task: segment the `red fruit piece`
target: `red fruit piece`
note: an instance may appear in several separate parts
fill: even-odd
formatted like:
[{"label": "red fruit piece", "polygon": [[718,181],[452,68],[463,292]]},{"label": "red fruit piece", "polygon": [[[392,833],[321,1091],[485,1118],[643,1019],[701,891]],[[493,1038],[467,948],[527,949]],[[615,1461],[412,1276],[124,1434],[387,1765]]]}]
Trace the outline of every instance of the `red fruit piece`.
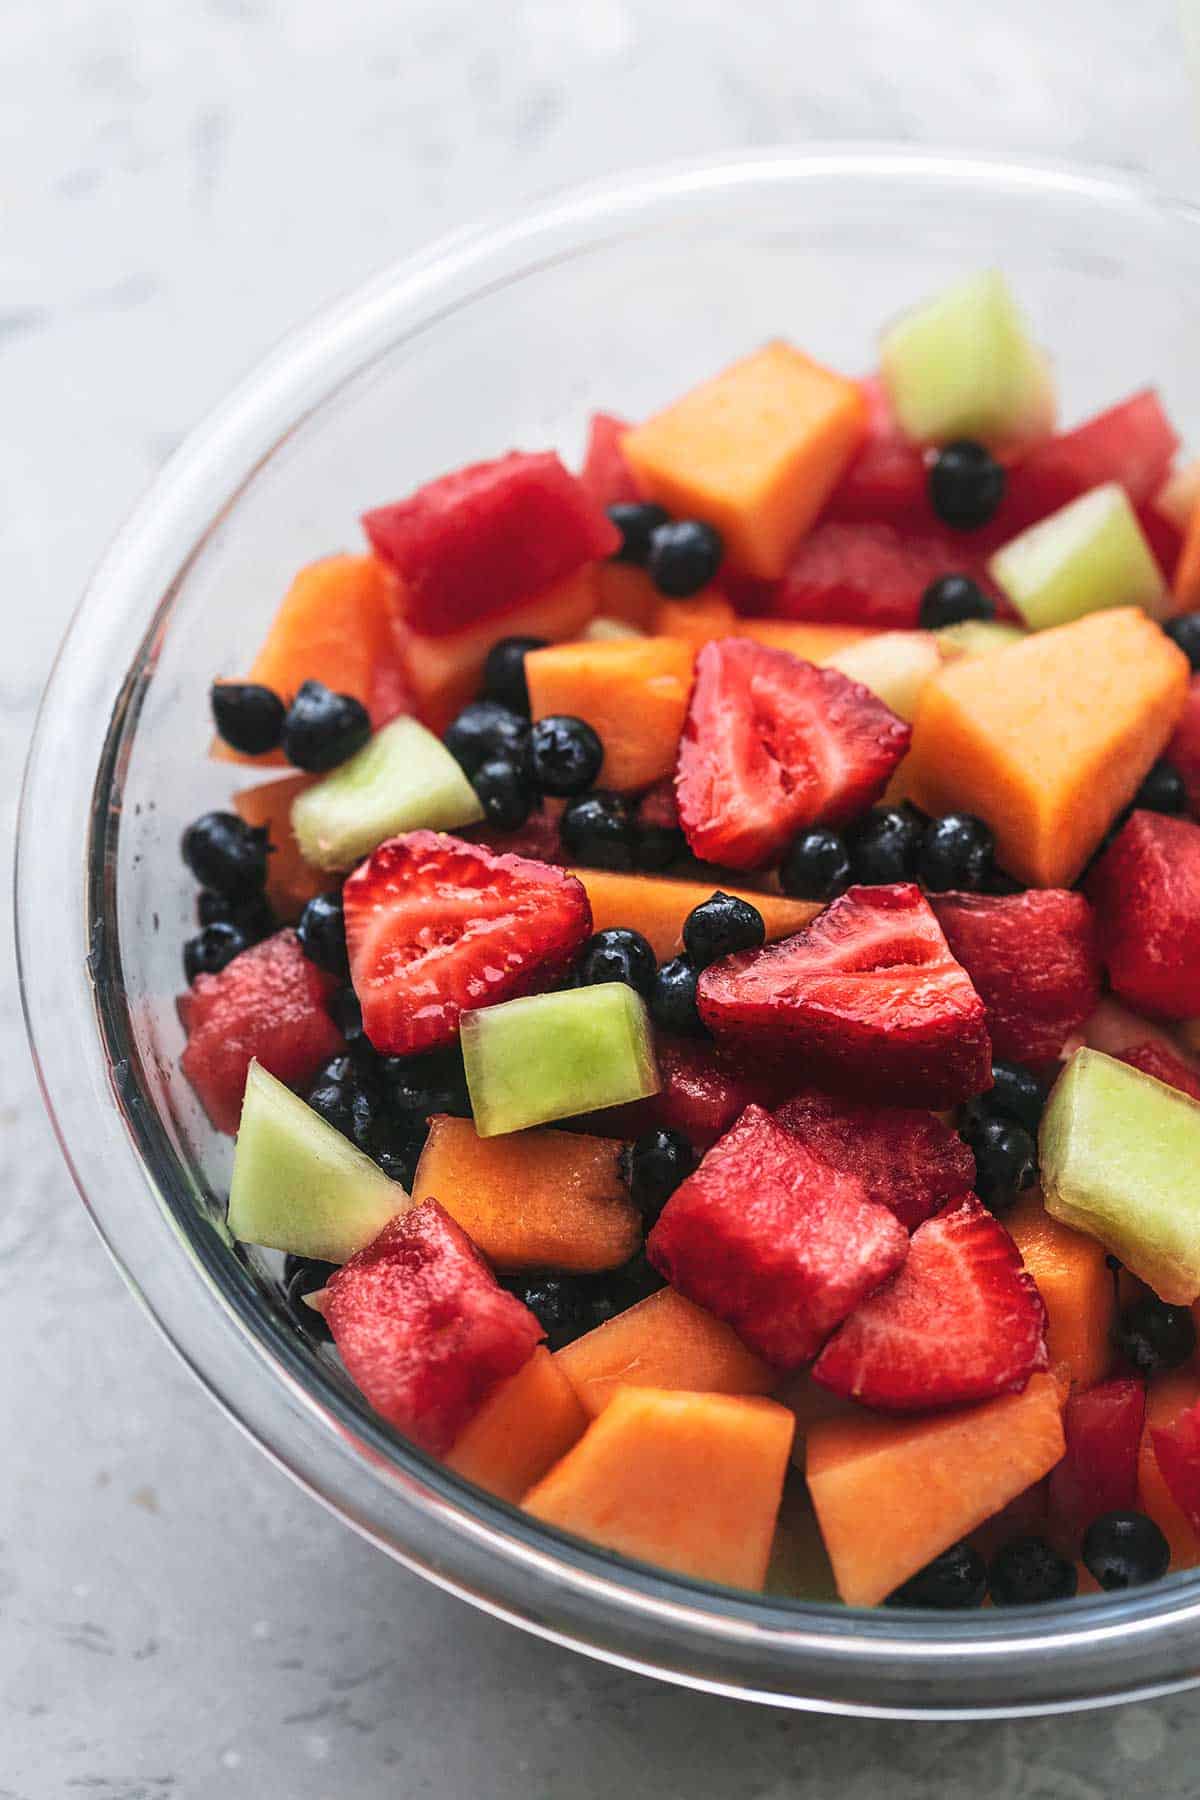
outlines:
[{"label": "red fruit piece", "polygon": [[1146,1406],[1145,1386],[1134,1378],[1118,1377],[1086,1389],[1075,1389],[1068,1398],[1063,1418],[1067,1453],[1049,1477],[1049,1505],[1052,1518],[1076,1543],[1093,1519],[1105,1512],[1136,1507],[1138,1458]]},{"label": "red fruit piece", "polygon": [[953,955],[962,964],[984,1004],[995,1056],[1026,1063],[1058,1056],[1068,1036],[1083,1024],[1099,1001],[1101,978],[1093,910],[1083,894],[1061,889],[1032,890],[1014,895],[992,896],[953,892],[931,896],[930,901]]},{"label": "red fruit piece", "polygon": [[933,1113],[914,1109],[870,1106],[811,1090],[792,1098],[775,1115],[776,1121],[824,1161],[839,1171],[857,1176],[870,1199],[889,1208],[910,1233],[947,1204],[971,1194],[975,1178],[975,1159],[960,1136]]},{"label": "red fruit piece", "polygon": [[778,858],[795,832],[809,824],[842,822],[865,810],[880,794],[909,744],[911,729],[864,687],[835,670],[804,662],[788,653],[742,639],[726,638],[706,644],[697,657],[695,681],[679,752],[675,785],[680,821],[692,851],[701,859],[745,870]]},{"label": "red fruit piece", "polygon": [[494,461],[472,465],[425,485],[407,499],[366,513],[362,522],[373,548],[402,577],[404,614],[413,631],[441,637],[503,613],[568,576],[587,561],[610,555],[619,547],[619,533],[555,454],[513,452]]},{"label": "red fruit piece", "polygon": [[671,1197],[646,1242],[648,1259],[681,1293],[731,1325],[747,1346],[781,1369],[795,1369],[812,1358],[833,1328],[905,1260],[908,1236],[892,1213],[868,1199],[859,1180],[830,1168],[757,1106],[751,1106]]},{"label": "red fruit piece", "polygon": [[550,988],[565,972],[591,929],[590,907],[582,884],[562,869],[433,832],[418,831],[386,841],[345,881],[343,898],[351,978],[362,1009],[365,1032],[376,1050],[402,1056],[447,1045],[455,1039],[463,1012]]},{"label": "red fruit piece", "polygon": [[1087,888],[1096,908],[1101,956],[1116,994],[1147,1013],[1173,1018],[1191,1018],[1200,1013],[1200,827],[1190,821],[1144,810],[1135,811],[1092,869]]},{"label": "red fruit piece", "polygon": [[879,1103],[947,1108],[990,1087],[991,1050],[983,1003],[951,952],[930,906],[914,884],[851,888],[793,937],[724,959],[701,973],[698,986],[699,1011],[717,1039],[788,1062],[794,1076],[830,1091],[869,1096]]},{"label": "red fruit piece", "polygon": [[1151,1427],[1150,1435],[1156,1461],[1171,1496],[1186,1516],[1194,1531],[1200,1534],[1200,1402],[1182,1414],[1168,1427]]},{"label": "red fruit piece", "polygon": [[932,533],[907,534],[884,522],[850,524],[832,520],[819,525],[805,537],[770,600],[771,611],[777,616],[803,621],[847,623],[878,627],[912,629],[918,627],[921,597],[932,582],[950,573],[968,574],[990,593],[994,590],[968,550]]},{"label": "red fruit piece", "polygon": [[343,1038],[327,1012],[327,1000],[338,983],[305,956],[294,930],[283,930],[240,953],[218,974],[199,974],[178,1007],[188,1039],[180,1064],[216,1129],[231,1135],[237,1131],[247,1072],[252,1059],[290,1087],[307,1085],[320,1066],[342,1048]]},{"label": "red fruit piece", "polygon": [[1137,509],[1138,523],[1168,583],[1173,581],[1183,545],[1184,535],[1180,528],[1151,502]]},{"label": "red fruit piece", "polygon": [[908,1258],[894,1282],[862,1303],[831,1338],[813,1368],[814,1380],[836,1393],[886,1412],[919,1412],[951,1408],[1023,1389],[1033,1371],[1045,1366],[1045,1309],[1010,1235],[973,1196],[922,1224],[912,1236]]},{"label": "red fruit piece", "polygon": [[927,473],[923,450],[904,436],[896,422],[879,376],[871,375],[859,383],[867,403],[868,424],[865,442],[831,497],[824,516],[830,519],[855,522],[871,521],[910,526],[926,523],[929,513],[926,493]]},{"label": "red fruit piece", "polygon": [[467,841],[484,845],[498,853],[506,853],[551,864],[565,864],[567,860],[561,841],[560,824],[563,802],[544,798],[530,813],[524,824],[513,831],[503,831],[495,827],[483,825],[464,829],[460,834]]},{"label": "red fruit piece", "polygon": [[1146,389],[1067,432],[1049,438],[1032,448],[1010,472],[1002,512],[1006,530],[1011,535],[1100,484],[1115,481],[1123,484],[1135,507],[1143,507],[1164,483],[1179,441],[1154,389]]},{"label": "red fruit piece", "polygon": [[579,479],[592,501],[601,508],[617,503],[638,502],[641,498],[632,474],[621,448],[621,441],[629,429],[628,422],[613,415],[597,412],[591,416],[585,456]]},{"label": "red fruit piece", "polygon": [[1200,1077],[1180,1058],[1157,1042],[1146,1041],[1124,1049],[1118,1055],[1119,1060],[1162,1082],[1175,1088],[1194,1099],[1200,1101]]},{"label": "red fruit piece", "polygon": [[1177,769],[1183,780],[1187,794],[1188,810],[1194,818],[1200,818],[1200,674],[1194,674],[1191,679],[1186,703],[1174,735],[1163,752],[1163,757]]},{"label": "red fruit piece", "polygon": [[373,1241],[330,1277],[321,1309],[350,1376],[376,1411],[428,1452],[443,1456],[490,1392],[524,1365],[545,1333],[533,1313],[499,1285],[471,1241],[434,1198],[392,1220]]},{"label": "red fruit piece", "polygon": [[658,1120],[665,1127],[679,1131],[698,1147],[709,1147],[728,1131],[748,1106],[756,1104],[768,1107],[778,1099],[779,1080],[761,1072],[753,1078],[729,1063],[711,1043],[660,1036],[656,1038],[656,1055],[662,1086],[655,1100]]}]

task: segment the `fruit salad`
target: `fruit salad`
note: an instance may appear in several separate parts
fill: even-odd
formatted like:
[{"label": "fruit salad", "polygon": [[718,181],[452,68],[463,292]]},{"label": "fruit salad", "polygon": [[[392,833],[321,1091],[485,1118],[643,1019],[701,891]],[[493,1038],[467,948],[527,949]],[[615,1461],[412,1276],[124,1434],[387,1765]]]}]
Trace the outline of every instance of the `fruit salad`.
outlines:
[{"label": "fruit salad", "polygon": [[987,271],[921,302],[885,328],[866,378],[834,371],[783,339],[767,344],[637,422],[596,414],[577,473],[552,450],[516,451],[454,471],[364,513],[365,547],[301,569],[249,668],[216,672],[210,754],[227,765],[233,797],[184,833],[200,927],[184,946],[183,1070],[215,1131],[237,1136],[227,1218],[317,1357],[336,1360],[384,1423],[459,1477],[560,1532],[690,1578],[773,1594],[946,1610],[1052,1602],[1153,1581],[1200,1555],[1200,477],[1151,389],[1068,428],[1057,424],[1052,366],[1004,278]]}]

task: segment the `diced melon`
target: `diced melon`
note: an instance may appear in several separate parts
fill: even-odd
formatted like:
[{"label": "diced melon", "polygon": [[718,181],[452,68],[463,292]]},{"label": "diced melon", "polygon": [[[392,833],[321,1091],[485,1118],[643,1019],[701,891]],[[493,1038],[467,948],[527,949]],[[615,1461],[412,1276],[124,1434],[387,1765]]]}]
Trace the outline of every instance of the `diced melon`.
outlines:
[{"label": "diced melon", "polygon": [[605,754],[597,786],[623,791],[637,791],[673,773],[693,678],[694,649],[688,642],[672,638],[641,637],[605,644],[562,644],[531,652],[524,658],[532,719],[564,714],[584,719],[600,736]]},{"label": "diced melon", "polygon": [[[570,872],[582,883],[588,895],[595,932],[616,928],[635,929],[648,939],[660,963],[679,953],[683,924],[693,909],[711,898],[715,890],[711,883],[573,867]],[[809,923],[821,909],[820,904],[728,886],[722,890],[755,906],[763,918],[767,942],[791,935]]]},{"label": "diced melon", "polygon": [[988,655],[1022,641],[1027,634],[1021,627],[1003,621],[978,619],[962,621],[939,629],[935,634],[944,657],[948,660],[960,657],[973,658]]},{"label": "diced melon", "polygon": [[806,622],[755,617],[744,617],[737,622],[736,635],[788,652],[802,660],[823,663],[843,648],[868,641],[882,634],[878,627]]},{"label": "diced melon", "polygon": [[525,1365],[490,1396],[455,1441],[445,1460],[448,1469],[514,1505],[576,1444],[589,1423],[571,1385],[548,1350],[540,1345]]},{"label": "diced melon", "polygon": [[719,590],[710,587],[686,599],[665,599],[659,603],[654,616],[652,628],[655,634],[681,639],[690,643],[697,650],[714,639],[739,634],[739,621],[733,605]]},{"label": "diced melon", "polygon": [[1003,1219],[1043,1300],[1047,1315],[1046,1344],[1051,1367],[1065,1367],[1074,1381],[1085,1387],[1104,1379],[1112,1360],[1111,1332],[1115,1308],[1114,1288],[1104,1248],[1096,1239],[1067,1226],[1048,1212],[1037,1187],[1021,1196]]},{"label": "diced melon", "polygon": [[923,631],[891,631],[836,651],[825,659],[825,663],[865,686],[901,718],[910,722],[915,718],[919,702],[928,681],[942,667],[942,658],[934,634]]},{"label": "diced melon", "polygon": [[1033,631],[1064,624],[1090,613],[1117,606],[1140,605],[1153,616],[1163,609],[1165,580],[1123,486],[1113,481],[1090,491],[1008,541],[990,560],[988,570]]},{"label": "diced melon", "polygon": [[766,1394],[776,1383],[776,1374],[751,1352],[727,1325],[666,1286],[560,1349],[555,1359],[573,1385],[586,1412],[598,1416],[622,1387],[631,1386],[713,1393]]},{"label": "diced melon", "polygon": [[314,784],[314,776],[299,773],[235,792],[232,803],[240,817],[251,827],[267,829],[270,848],[265,892],[275,915],[281,922],[290,923],[297,920],[307,902],[330,887],[327,875],[305,861],[292,829],[291,810],[296,799]]},{"label": "diced melon", "polygon": [[627,562],[611,560],[594,565],[592,573],[596,597],[595,611],[598,615],[622,621],[644,632],[649,631],[661,597],[645,569]]},{"label": "diced melon", "polygon": [[236,1147],[228,1210],[228,1227],[235,1239],[333,1263],[343,1263],[374,1239],[396,1213],[408,1208],[411,1202],[403,1186],[385,1176],[375,1163],[255,1061],[248,1073]]},{"label": "diced melon", "polygon": [[328,870],[346,869],[393,835],[419,829],[451,830],[480,821],[484,811],[464,772],[442,743],[415,719],[402,716],[375,734],[363,749],[296,798],[292,808],[292,826],[305,861]]}]

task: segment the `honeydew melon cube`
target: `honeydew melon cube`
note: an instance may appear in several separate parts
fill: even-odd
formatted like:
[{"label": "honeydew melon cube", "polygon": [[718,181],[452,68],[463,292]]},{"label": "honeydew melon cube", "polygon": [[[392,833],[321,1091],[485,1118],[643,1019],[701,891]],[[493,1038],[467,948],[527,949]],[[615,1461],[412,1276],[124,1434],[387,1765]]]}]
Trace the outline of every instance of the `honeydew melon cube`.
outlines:
[{"label": "honeydew melon cube", "polygon": [[1062,625],[1085,615],[1116,606],[1139,605],[1154,617],[1162,611],[1166,593],[1164,578],[1123,486],[1115,482],[1094,488],[1012,539],[990,558],[988,571],[1034,631]]},{"label": "honeydew melon cube", "polygon": [[291,808],[291,825],[305,861],[329,871],[347,868],[395,834],[420,829],[451,830],[478,822],[485,814],[463,770],[436,736],[413,718],[401,717],[381,728],[360,751],[297,797]]},{"label": "honeydew melon cube", "polygon": [[641,1099],[660,1089],[649,1018],[643,999],[629,985],[614,982],[518,999],[465,1014],[461,1023],[461,1043],[475,1127],[481,1137],[495,1136]]},{"label": "honeydew melon cube", "polygon": [[248,1073],[237,1140],[228,1211],[228,1230],[238,1240],[335,1263],[343,1263],[375,1238],[393,1216],[410,1205],[408,1192],[264,1068],[254,1061]]},{"label": "honeydew melon cube", "polygon": [[1019,642],[1027,635],[1022,627],[1003,621],[978,619],[968,619],[940,628],[935,634],[946,660],[954,660],[962,658],[971,659],[991,654]]},{"label": "honeydew melon cube", "polygon": [[888,631],[865,639],[841,649],[825,659],[826,664],[865,686],[898,716],[909,723],[914,719],[921,694],[927,682],[942,667],[942,658],[934,634],[926,631]]}]

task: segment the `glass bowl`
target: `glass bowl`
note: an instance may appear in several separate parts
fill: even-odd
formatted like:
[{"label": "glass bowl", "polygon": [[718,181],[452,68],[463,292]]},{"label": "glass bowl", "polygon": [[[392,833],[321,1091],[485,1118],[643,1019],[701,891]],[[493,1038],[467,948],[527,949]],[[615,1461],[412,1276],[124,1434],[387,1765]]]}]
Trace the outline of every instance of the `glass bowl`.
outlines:
[{"label": "glass bowl", "polygon": [[1195,354],[1194,296],[1200,283],[1200,215],[1103,174],[871,147],[757,155],[622,177],[450,239],[402,263],[292,337],[176,455],[106,557],[75,617],[48,688],[27,771],[19,842],[18,913],[25,1006],[44,1092],[78,1186],[115,1258],[176,1349],[218,1401],[283,1468],[389,1555],[482,1607],[565,1645],[704,1689],[795,1707],[877,1715],[984,1716],[1091,1705],[1200,1682],[1200,1578],[1184,1574],[1133,1594],[959,1617],[770,1600],[672,1577],[540,1527],[448,1474],[373,1417],[336,1368],[291,1328],[280,1302],[277,1257],[235,1250],[221,1225],[231,1146],[208,1128],[178,1068],[180,944],[190,928],[194,890],[176,851],[184,823],[226,797],[239,778],[205,758],[209,678],[244,669],[291,574],[302,562],[358,541],[357,514],[447,468],[519,445],[578,453],[590,408],[638,417],[769,336],[784,335],[841,369],[866,367],[880,320],[966,269],[1003,265],[1056,358],[1066,418],[1157,381],[1186,437],[1200,445],[1200,361]]}]

